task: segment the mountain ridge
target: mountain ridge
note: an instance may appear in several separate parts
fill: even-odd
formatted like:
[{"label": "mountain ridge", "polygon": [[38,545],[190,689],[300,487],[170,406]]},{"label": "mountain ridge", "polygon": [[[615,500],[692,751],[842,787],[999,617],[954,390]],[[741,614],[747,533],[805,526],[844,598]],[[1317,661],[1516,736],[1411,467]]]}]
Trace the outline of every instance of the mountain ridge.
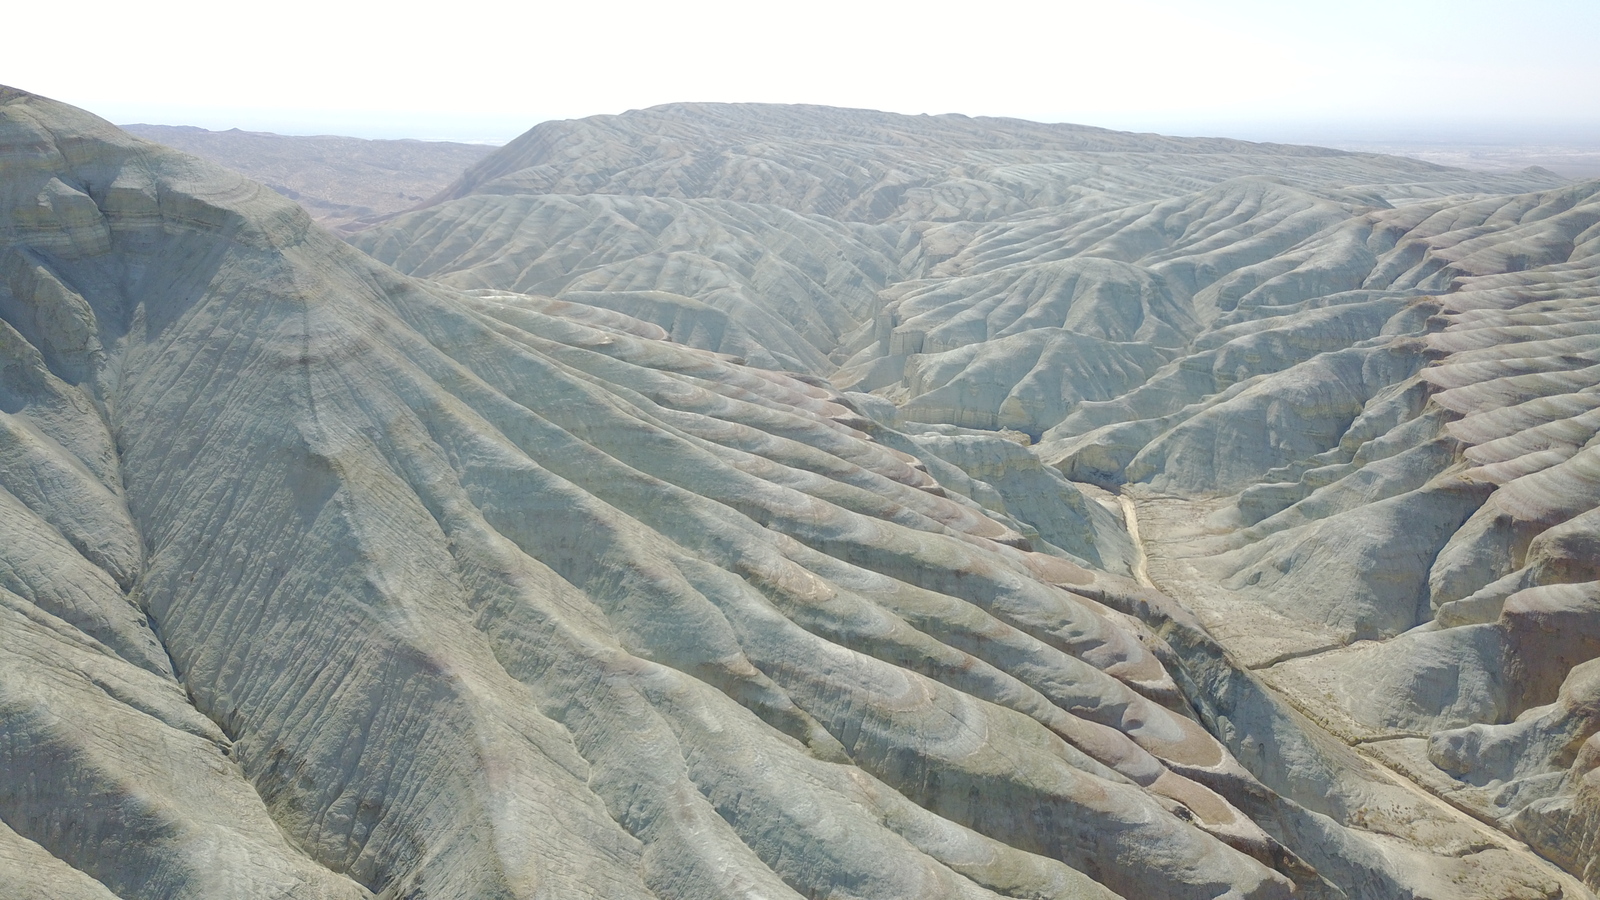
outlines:
[{"label": "mountain ridge", "polygon": [[[891,395],[843,392],[818,376],[753,367],[634,312],[695,310],[659,296],[715,263],[748,279],[748,302],[771,302],[769,274],[826,230],[815,218],[737,199],[693,206],[700,224],[678,230],[680,269],[652,268],[659,244],[641,243],[618,260],[636,274],[546,297],[484,283],[469,289],[401,274],[319,229],[297,206],[238,175],[128,137],[89,115],[18,91],[0,90],[5,383],[0,458],[6,643],[0,646],[0,850],[29,880],[0,884],[0,896],[44,881],[86,896],[507,896],[1115,897],[1582,896],[1583,886],[1480,825],[1431,806],[1276,697],[1181,605],[1130,578],[1139,557],[1117,504],[998,434],[903,420]],[[924,228],[895,237],[902,272],[922,265]],[[830,231],[849,254],[886,226],[859,223]],[[1563,327],[1578,309],[1530,309]],[[749,339],[770,340],[771,320],[750,319]],[[815,228],[790,245],[782,237],[799,220]],[[829,285],[826,266],[790,264]]]},{"label": "mountain ridge", "polygon": [[[1039,443],[1033,458],[1072,478],[1122,490],[1144,517],[1152,576],[1269,683],[1346,741],[1383,740],[1385,763],[1593,879],[1592,865],[1570,855],[1594,802],[1582,740],[1598,728],[1581,691],[1557,695],[1563,677],[1586,685],[1580,666],[1596,649],[1580,637],[1532,681],[1517,681],[1553,616],[1587,634],[1581,585],[1595,574],[1580,559],[1590,531],[1586,444],[1596,432],[1583,414],[1522,412],[1537,435],[1494,430],[1495,451],[1473,449],[1456,439],[1458,416],[1486,422],[1543,404],[1580,411],[1591,381],[1595,187],[1531,169],[1514,175],[1470,173],[1384,157],[1337,156],[1244,173],[1205,154],[1138,169],[1136,177],[1074,194],[1035,192],[1037,209],[994,169],[961,206],[901,202],[926,187],[911,186],[873,221],[899,232],[900,264],[878,296],[882,307],[833,350],[831,378],[862,410],[1001,484],[999,456],[956,449],[982,446],[984,433],[1007,428]],[[507,170],[461,199],[439,201],[352,239],[384,259],[422,229],[435,241],[458,204],[548,203],[566,192],[598,196],[700,193],[744,203],[811,204],[780,180],[743,182],[728,174],[686,180],[655,164],[652,116],[691,119],[679,128],[730,128],[673,106],[641,117],[641,137],[608,144],[578,126],[547,127],[539,139],[590,140],[604,165],[509,147],[484,164]],[[526,259],[541,231],[468,232],[487,259]],[[736,173],[742,130],[704,142],[724,173]],[[428,276],[499,288],[491,268],[430,267]],[[1512,499],[1560,477],[1576,479],[1569,498]],[[1084,177],[1061,159],[1037,163],[1032,178]],[[1542,726],[1513,726],[1512,716],[1554,702]],[[1518,768],[1498,760],[1517,740],[1535,755]],[[654,288],[693,293],[692,281],[656,280]],[[810,209],[848,221],[861,206]],[[1498,316],[1516,325],[1468,327]],[[563,297],[559,278],[539,288]],[[625,128],[623,116],[595,128]]]}]

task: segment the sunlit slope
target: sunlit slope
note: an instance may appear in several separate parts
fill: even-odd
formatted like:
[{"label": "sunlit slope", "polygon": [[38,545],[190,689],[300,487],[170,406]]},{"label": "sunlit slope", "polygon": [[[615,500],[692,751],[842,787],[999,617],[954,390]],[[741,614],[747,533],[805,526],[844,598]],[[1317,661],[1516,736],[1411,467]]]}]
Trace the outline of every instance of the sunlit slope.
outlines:
[{"label": "sunlit slope", "polygon": [[827,358],[844,335],[875,314],[878,291],[899,277],[898,236],[890,229],[844,223],[774,207],[709,200],[670,200],[646,196],[472,196],[396,219],[385,227],[353,236],[354,244],[403,271],[462,288],[491,288],[546,295],[616,310],[661,325],[676,340],[690,346],[738,355],[757,365],[825,375],[834,367]]},{"label": "sunlit slope", "polygon": [[1163,137],[1013,120],[914,116],[808,106],[682,104],[580,120],[543,123],[476,166],[429,205],[352,237],[355,245],[404,271],[456,285],[542,293],[621,310],[661,325],[674,340],[832,378],[838,386],[882,392],[902,407],[906,420],[1041,434],[1088,401],[1106,401],[1143,382],[1236,297],[1227,276],[1276,258],[1313,236],[1370,211],[1470,192],[1520,192],[1559,185],[1550,173],[1476,174],[1393,157],[1216,139]]},{"label": "sunlit slope", "polygon": [[[9,89],[0,98],[3,391],[0,397],[0,600],[0,880],[11,894],[56,884],[65,896],[176,897],[733,897],[1249,897],[1393,895],[1423,860],[1456,878],[1488,872],[1526,887],[1539,877],[1502,851],[1392,849],[1281,797],[1246,771],[1191,711],[1165,641],[1113,608],[1155,602],[1130,583],[1033,550],[1020,530],[973,500],[994,492],[949,463],[892,449],[914,442],[861,416],[834,390],[659,339],[654,327],[616,312],[509,293],[464,294],[396,274],[315,228],[298,208],[250,181],[128,136],[81,112]],[[1340,798],[1400,796],[1354,762],[1308,749],[1304,758],[1351,775]],[[1420,811],[1409,818],[1462,837]]]},{"label": "sunlit slope", "polygon": [[[837,343],[809,339],[833,366],[829,381],[919,458],[945,460],[986,486],[967,493],[1083,561],[1122,573],[1138,568],[1133,545],[1110,542],[1072,480],[1121,490],[1136,503],[1155,583],[1176,595],[1231,654],[1334,734],[1520,839],[1595,887],[1600,797],[1592,662],[1600,654],[1594,445],[1597,183],[1568,184],[1546,172],[1475,173],[1384,157],[955,117],[916,117],[805,107],[682,105],[539,127],[478,166],[434,205],[356,237],[357,244],[400,268],[475,287],[559,292],[591,265],[576,251],[536,283],[495,274],[553,261],[523,248],[570,246],[569,230],[514,210],[681,203],[723,223],[685,232],[704,247],[726,248],[728,223],[741,222],[743,245],[805,268],[833,254],[885,275],[875,303],[840,308]],[[1363,797],[1340,765],[1305,765],[1287,749],[1253,767],[1278,790],[1335,819],[1444,846]],[[766,291],[780,323],[752,325],[740,341],[785,348],[810,305],[788,289]],[[601,289],[562,298],[648,317],[673,339],[712,347],[699,330]],[[1209,723],[1245,759],[1282,720],[1235,710]],[[803,241],[770,210],[777,205],[855,236]],[[642,243],[629,250],[628,270],[663,273],[679,247]],[[700,298],[698,261],[651,287]],[[1467,896],[1508,896],[1523,891],[1478,877]],[[472,247],[471,261],[415,256],[433,246]],[[1074,510],[1069,528],[1052,527],[1048,510]],[[497,231],[473,224],[491,215],[516,222]],[[1449,895],[1433,881],[1417,895]]]},{"label": "sunlit slope", "polygon": [[[964,247],[920,278],[884,290],[884,306],[870,331],[862,329],[845,349],[852,354],[835,378],[842,384],[883,392],[899,401],[906,419],[1025,430],[1037,438],[1067,420],[1061,434],[1171,411],[1244,378],[1352,345],[1383,330],[1392,318],[1403,331],[1404,302],[1444,288],[1450,277],[1434,257],[1420,258],[1423,235],[1455,207],[1500,201],[1427,200],[1399,206],[1332,200],[1264,178],[1237,179],[1181,198],[1088,217],[1059,213],[985,225]],[[1068,362],[1018,347],[1062,342],[1064,332],[1079,345]],[[1125,396],[1139,408],[1105,407],[1099,403]],[[1474,264],[1493,268],[1497,262],[1480,258]],[[1195,370],[1214,369],[1209,380]]]},{"label": "sunlit slope", "polygon": [[[1079,477],[1126,479],[1171,496],[1225,496],[1204,521],[1170,501],[1151,500],[1168,557],[1155,568],[1187,591],[1213,631],[1341,734],[1378,743],[1397,766],[1503,826],[1597,885],[1595,823],[1600,806],[1593,735],[1600,730],[1591,660],[1600,655],[1600,467],[1600,400],[1600,184],[1590,182],[1562,190],[1370,214],[1352,228],[1369,233],[1364,244],[1333,231],[1236,280],[1255,284],[1217,322],[1235,321],[1123,399],[1083,408],[1048,434],[1042,453]],[[1346,271],[1358,290],[1323,295],[1314,269]],[[1346,347],[1322,344],[1342,333]]]},{"label": "sunlit slope", "polygon": [[[476,165],[436,199],[443,201],[475,194],[602,194],[721,199],[766,204],[857,222],[985,221],[1030,210],[1067,205],[1083,209],[1170,197],[1266,170],[1304,186],[1334,184],[1358,194],[1375,190],[1387,198],[1436,195],[1483,188],[1481,176],[1413,160],[1308,147],[1120,132],[1086,126],[955,115],[919,116],[805,105],[704,103],[666,105],[614,115],[542,123]],[[1528,176],[1493,176],[1503,188],[1527,181]]]}]

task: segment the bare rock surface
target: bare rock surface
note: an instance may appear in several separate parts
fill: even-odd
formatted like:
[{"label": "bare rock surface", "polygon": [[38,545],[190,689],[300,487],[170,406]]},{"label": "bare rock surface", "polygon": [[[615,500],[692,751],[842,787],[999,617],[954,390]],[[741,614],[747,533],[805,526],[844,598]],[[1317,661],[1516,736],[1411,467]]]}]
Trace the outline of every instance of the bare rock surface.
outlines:
[{"label": "bare rock surface", "polygon": [[1536,172],[1489,175],[1376,156],[1013,122],[799,107],[683,105],[539,127],[478,165],[433,203],[340,242],[265,187],[32,94],[0,92],[0,892],[127,897],[1585,898],[1598,883],[1596,698],[1594,309],[1599,187]]},{"label": "bare rock surface", "polygon": [[[1404,159],[1307,147],[1121,133],[1085,127],[951,116],[919,117],[805,106],[682,104],[580,120],[543,123],[475,166],[429,205],[353,236],[355,245],[404,271],[464,286],[549,293],[654,290],[698,300],[755,328],[729,348],[765,343],[771,350],[755,357],[891,397],[913,420],[969,427],[1019,429],[1037,438],[1087,403],[1105,402],[1142,384],[1207,324],[1240,304],[1244,275],[1329,228],[1347,243],[1358,238],[1344,223],[1363,212],[1472,192],[1511,193],[1565,184],[1553,173],[1472,173]],[[713,349],[712,329],[677,310],[617,296],[601,301],[661,324],[675,340]],[[1282,277],[1358,289],[1340,261],[1318,260]],[[777,321],[756,323],[743,309],[764,304]],[[803,353],[807,342],[827,360]]]},{"label": "bare rock surface", "polygon": [[1126,207],[1131,199],[1163,199],[1264,170],[1296,184],[1333,185],[1358,193],[1380,184],[1386,196],[1426,196],[1560,179],[1554,175],[1469,173],[1418,161],[1310,147],[1118,132],[1086,126],[951,115],[913,117],[867,110],[773,104],[673,104],[616,115],[542,123],[472,168],[437,199],[453,199],[473,194],[620,194],[687,198],[706,197],[777,205],[847,221],[982,221],[1047,207]]},{"label": "bare rock surface", "polygon": [[899,274],[898,238],[891,229],[846,223],[771,206],[713,200],[681,200],[650,197],[493,195],[467,197],[396,218],[385,227],[354,236],[355,245],[407,272],[459,287],[533,293],[614,310],[661,326],[680,343],[739,356],[756,365],[824,375],[833,370],[828,358],[845,334],[876,314],[878,292]]},{"label": "bare rock surface", "polygon": [[933,896],[1266,898],[1339,892],[1228,797],[1292,808],[1248,773],[1193,715],[1147,629],[1094,597],[1129,586],[1028,547],[1026,538],[871,434],[882,430],[827,387],[658,339],[640,320],[523,294],[461,292],[394,273],[317,228],[296,205],[230,172],[128,136],[79,111],[10,89],[0,96],[6,254],[3,492],[33,544],[6,543],[5,640],[0,646],[0,812],[16,879],[131,897]]},{"label": "bare rock surface", "polygon": [[[1582,750],[1600,725],[1588,711],[1589,662],[1600,656],[1600,605],[1594,600],[1600,531],[1595,402],[1599,182],[1550,191],[1370,212],[1234,277],[1239,302],[1213,321],[1227,324],[1140,387],[1109,403],[1084,407],[1046,434],[1044,455],[1070,475],[1122,482],[1143,510],[1154,582],[1178,595],[1252,669],[1337,735],[1357,742],[1463,809],[1497,824],[1594,886],[1592,755]],[[1241,372],[1222,362],[1234,347],[1252,368]],[[1309,268],[1348,275],[1296,278]],[[1359,245],[1340,232],[1368,235]]]},{"label": "bare rock surface", "polygon": [[[1037,443],[1029,452],[1070,479],[1120,486],[1144,513],[1151,576],[1181,598],[1238,660],[1343,740],[1409,741],[1476,723],[1496,727],[1554,700],[1569,669],[1594,655],[1584,602],[1525,590],[1595,578],[1587,450],[1595,432],[1590,347],[1596,184],[1570,184],[1549,171],[1469,172],[1387,157],[953,117],[919,118],[803,107],[677,106],[540,126],[475,168],[431,206],[356,237],[359,247],[432,278],[487,278],[483,265],[419,265],[396,249],[462,241],[506,266],[536,258],[486,229],[459,225],[459,203],[481,210],[626,197],[770,206],[893,230],[872,232],[896,248],[875,308],[828,349],[834,384],[860,392],[853,404],[969,478],[965,495],[1076,560],[1130,574],[1137,568],[1080,486],[1058,493],[977,430],[1012,429]],[[1499,806],[1470,807],[1594,884],[1582,837],[1584,776],[1566,755],[1547,755],[1540,790]],[[1400,767],[1436,790],[1444,770],[1432,771]],[[1465,756],[1451,772],[1473,779]]]}]

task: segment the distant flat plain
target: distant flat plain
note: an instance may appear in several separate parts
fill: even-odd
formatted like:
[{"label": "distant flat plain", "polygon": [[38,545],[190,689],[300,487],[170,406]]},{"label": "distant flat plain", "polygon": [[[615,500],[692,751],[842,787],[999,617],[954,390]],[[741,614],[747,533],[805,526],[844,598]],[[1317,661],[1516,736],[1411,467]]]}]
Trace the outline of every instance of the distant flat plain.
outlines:
[{"label": "distant flat plain", "polygon": [[1336,149],[1410,157],[1446,166],[1493,171],[1517,171],[1534,165],[1571,178],[1600,177],[1600,140],[1560,142],[1556,141],[1521,141],[1509,139],[1503,142],[1431,141],[1330,140],[1320,143]]},{"label": "distant flat plain", "polygon": [[188,152],[239,172],[298,202],[321,224],[337,231],[358,227],[362,221],[406,210],[424,201],[456,179],[468,167],[494,151],[493,145],[417,140],[374,140],[330,135],[296,136],[242,130],[212,131],[192,126],[136,124],[122,126],[133,135]]}]

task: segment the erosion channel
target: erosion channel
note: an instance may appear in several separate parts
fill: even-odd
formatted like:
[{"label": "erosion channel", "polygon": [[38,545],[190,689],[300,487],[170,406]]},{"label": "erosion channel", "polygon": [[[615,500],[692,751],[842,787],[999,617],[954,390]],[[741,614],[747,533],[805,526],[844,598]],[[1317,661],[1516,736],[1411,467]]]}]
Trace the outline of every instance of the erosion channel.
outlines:
[{"label": "erosion channel", "polygon": [[[0,87],[0,898],[533,898],[1594,898],[1600,865],[1600,186],[1537,169],[1487,174],[1374,154],[1023,122],[798,106],[683,104],[539,125],[399,214],[330,194],[340,236],[256,179],[123,132],[88,112]],[[295,169],[293,140],[253,136],[277,172]],[[339,138],[339,171],[367,172],[360,143]]]}]

